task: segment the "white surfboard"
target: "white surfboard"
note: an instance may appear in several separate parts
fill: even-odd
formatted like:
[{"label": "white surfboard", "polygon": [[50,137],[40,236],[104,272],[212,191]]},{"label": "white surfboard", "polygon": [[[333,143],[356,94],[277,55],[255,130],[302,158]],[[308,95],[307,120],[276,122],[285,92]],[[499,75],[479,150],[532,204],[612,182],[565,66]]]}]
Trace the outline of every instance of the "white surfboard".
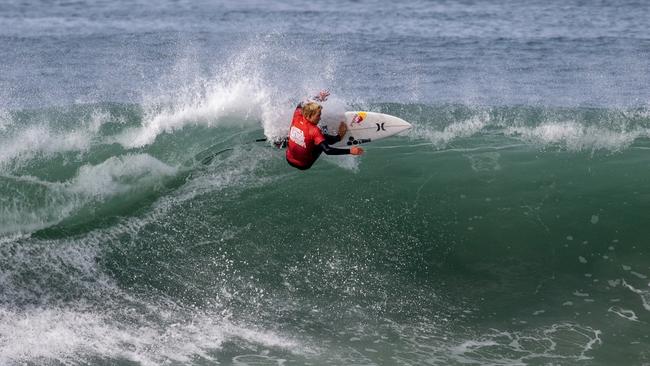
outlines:
[{"label": "white surfboard", "polygon": [[[410,129],[412,125],[400,118],[386,114],[374,112],[356,111],[345,112],[345,122],[348,128],[348,131],[341,141],[333,145],[335,147],[350,147],[356,145],[363,144],[382,139]],[[335,124],[328,125],[328,131],[330,135],[336,135],[340,121]]]}]

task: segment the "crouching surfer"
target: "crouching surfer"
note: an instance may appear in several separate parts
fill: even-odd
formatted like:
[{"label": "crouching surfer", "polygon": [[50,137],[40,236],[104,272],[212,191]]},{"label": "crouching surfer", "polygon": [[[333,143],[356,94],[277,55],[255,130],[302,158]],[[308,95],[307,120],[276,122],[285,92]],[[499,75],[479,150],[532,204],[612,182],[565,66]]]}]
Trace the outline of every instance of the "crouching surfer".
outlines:
[{"label": "crouching surfer", "polygon": [[342,149],[331,147],[330,145],[340,141],[347,132],[347,127],[345,123],[341,122],[338,129],[338,135],[334,136],[324,134],[318,126],[321,116],[322,107],[318,102],[325,102],[330,93],[326,91],[322,91],[311,101],[305,101],[300,103],[297,107],[294,113],[288,137],[288,144],[286,154],[286,158],[289,165],[301,170],[306,170],[310,168],[323,152],[328,155],[344,155],[349,154],[356,155],[360,155],[364,152],[362,148],[355,146],[349,149]]}]

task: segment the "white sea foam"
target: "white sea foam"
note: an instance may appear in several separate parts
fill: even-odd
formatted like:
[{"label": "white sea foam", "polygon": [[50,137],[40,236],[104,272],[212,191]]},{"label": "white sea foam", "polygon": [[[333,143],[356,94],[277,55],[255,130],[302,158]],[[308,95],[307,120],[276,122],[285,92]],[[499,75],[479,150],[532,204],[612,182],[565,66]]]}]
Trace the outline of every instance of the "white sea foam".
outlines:
[{"label": "white sea foam", "polygon": [[4,139],[0,142],[0,166],[16,158],[23,156],[27,159],[32,158],[38,154],[49,154],[70,151],[84,151],[88,149],[90,145],[91,136],[85,131],[73,131],[62,133],[56,132],[45,126],[33,126],[24,129],[19,132]]},{"label": "white sea foam", "polygon": [[[114,138],[116,142],[127,148],[135,148],[152,144],[160,134],[175,132],[189,126],[201,126],[209,128],[227,125],[246,125],[262,127],[267,138],[273,139],[286,136],[287,129],[296,101],[316,91],[316,85],[324,85],[322,78],[332,78],[334,67],[331,60],[321,60],[318,67],[314,66],[312,61],[299,63],[294,54],[286,55],[278,52],[271,43],[264,40],[259,41],[234,53],[232,57],[212,71],[211,75],[203,78],[196,62],[190,57],[179,60],[179,64],[161,79],[158,92],[151,90],[143,99],[145,114],[141,126],[125,130]],[[279,75],[270,71],[267,65],[269,55],[273,55],[272,62],[286,61],[284,67],[290,67],[325,70],[325,74],[307,72],[303,74],[309,79],[311,74],[317,77],[313,80],[297,79],[292,77],[293,73]],[[196,70],[188,73],[187,70]]]},{"label": "white sea foam", "polygon": [[238,124],[244,122],[259,126],[261,120],[273,119],[273,109],[269,104],[269,94],[260,81],[250,78],[244,78],[229,82],[215,82],[206,86],[199,95],[186,96],[184,101],[160,108],[152,107],[147,112],[141,126],[129,129],[116,137],[116,141],[128,148],[141,147],[153,143],[157,136],[163,133],[171,133],[190,125],[212,127],[229,123],[229,117]]},{"label": "white sea foam", "polygon": [[[125,237],[137,235],[144,226],[161,219],[177,205],[200,194],[229,187],[265,184],[254,173],[261,163],[273,158],[266,149],[260,149],[254,157],[241,151],[235,153],[217,169],[208,167],[189,183],[169,196],[162,196],[144,217],[133,217],[105,229],[98,229],[79,238],[46,241],[24,238],[22,243],[9,242],[0,248],[0,259],[4,264],[0,276],[0,304],[0,363],[9,365],[36,362],[72,363],[122,359],[145,365],[157,365],[165,363],[190,363],[202,358],[211,363],[223,361],[214,357],[225,341],[231,340],[246,347],[260,347],[298,354],[309,352],[310,347],[291,337],[229,319],[229,311],[221,306],[216,299],[205,308],[183,307],[168,299],[140,298],[122,288],[104,272],[96,259],[104,249],[113,245],[123,245]],[[98,175],[93,169],[100,168],[116,174],[118,180],[131,174],[129,169],[122,169],[130,161],[136,170],[139,162],[152,165],[149,156],[137,156],[88,167],[87,177]],[[66,183],[71,187],[77,187],[82,194],[96,194],[93,190],[88,191],[84,178]],[[104,192],[121,192],[110,183]],[[26,271],[35,273],[26,277],[20,274]],[[107,178],[99,174],[101,182]],[[237,360],[245,363],[246,357]],[[163,167],[162,173],[170,171]]]},{"label": "white sea foam", "polygon": [[409,131],[409,135],[413,138],[422,138],[430,140],[435,146],[443,146],[458,138],[469,137],[479,132],[488,125],[490,120],[487,112],[483,112],[475,115],[468,119],[453,123],[441,130],[437,130],[425,125],[416,125]]},{"label": "white sea foam", "polygon": [[46,120],[39,123],[18,128],[9,115],[0,113],[0,132],[5,132],[0,137],[0,167],[18,159],[22,162],[41,156],[50,156],[57,153],[74,152],[86,152],[93,144],[102,125],[111,119],[110,113],[96,108],[88,115],[78,121],[78,125],[74,128],[69,130],[61,129],[55,122]]},{"label": "white sea foam", "polygon": [[613,306],[608,309],[608,312],[611,312],[623,318],[631,321],[638,322],[639,320],[637,316],[634,311],[627,309],[622,308],[618,306]]},{"label": "white sea foam", "polygon": [[[49,182],[30,176],[20,176],[2,175],[0,177],[3,181],[4,185],[3,189],[7,196],[0,208],[0,235],[6,236],[10,234],[17,235],[31,232],[55,224],[75,211],[80,206],[80,200],[66,193],[65,184],[57,182]],[[29,199],[26,198],[28,192]]]},{"label": "white sea foam", "polygon": [[590,327],[571,323],[563,323],[525,331],[512,332],[495,330],[476,339],[468,340],[450,348],[451,356],[454,361],[466,364],[478,363],[483,364],[520,365],[535,361],[544,360],[548,362],[552,360],[561,360],[569,362],[575,362],[592,359],[587,354],[597,344],[603,344],[600,338],[601,332]]},{"label": "white sea foam", "polygon": [[580,123],[573,121],[567,121],[563,122],[547,122],[535,127],[526,127],[514,126],[506,127],[504,132],[507,136],[518,137],[537,144],[546,145],[555,145],[559,144],[572,151],[593,150],[599,150],[618,151],[630,146],[636,139],[648,136],[648,131],[644,129],[637,129],[630,131],[611,130],[607,128],[592,126],[586,126]]},{"label": "white sea foam", "polygon": [[[601,344],[601,331],[588,326],[570,322],[566,322],[516,330],[488,329],[477,335],[464,335],[454,326],[450,332],[444,330],[449,324],[433,325],[440,320],[436,316],[436,321],[421,325],[390,323],[391,333],[361,332],[360,344],[354,348],[360,348],[362,344],[368,345],[370,339],[376,339],[382,342],[390,342],[391,336],[397,334],[400,340],[398,350],[392,354],[391,360],[399,360],[406,364],[426,364],[511,365],[573,363],[591,359],[590,351],[594,350],[596,346]],[[360,360],[353,360],[351,363],[361,364]],[[477,329],[472,328],[472,333]],[[573,305],[565,303],[565,306]]]},{"label": "white sea foam", "polygon": [[501,155],[499,152],[486,152],[484,153],[469,154],[465,155],[469,160],[473,171],[477,172],[492,171],[496,171],[502,169],[499,163],[499,159]]},{"label": "white sea foam", "polygon": [[7,129],[13,122],[10,115],[7,110],[1,109],[0,110],[0,132],[3,132],[7,130]]},{"label": "white sea foam", "polygon": [[623,286],[627,287],[629,290],[639,295],[642,301],[643,306],[645,310],[650,311],[650,290],[644,290],[638,289],[629,284],[625,281],[623,279]]},{"label": "white sea foam", "polygon": [[116,157],[112,157],[97,165],[85,165],[80,168],[77,176],[68,183],[68,190],[73,193],[95,198],[102,198],[118,194],[122,194],[135,189],[140,189],[160,182],[161,178],[175,175],[178,171],[177,167],[170,166],[147,154],[137,154]]},{"label": "white sea foam", "polygon": [[[187,363],[199,357],[212,362],[218,361],[213,352],[218,351],[226,340],[235,339],[268,348],[277,348],[300,353],[302,348],[299,341],[271,332],[235,324],[221,316],[194,311],[190,319],[184,314],[171,312],[150,303],[149,309],[153,314],[140,313],[134,309],[110,309],[100,310],[86,309],[83,304],[64,308],[33,308],[21,311],[0,309],[0,336],[5,339],[0,344],[0,364],[18,364],[39,360],[56,361],[64,363],[95,359],[125,359],[145,365],[158,365],[164,363]],[[155,318],[161,314],[180,319],[174,322],[158,322],[144,320],[147,316]],[[115,319],[115,314],[133,318],[128,322],[122,322]]]},{"label": "white sea foam", "polygon": [[[145,153],[112,156],[98,164],[86,164],[80,167],[74,177],[62,182],[50,182],[41,178],[26,176],[3,175],[8,198],[0,208],[0,234],[4,236],[30,232],[51,226],[77,213],[81,209],[90,205],[102,205],[113,197],[127,195],[152,189],[178,173],[178,167],[163,162]],[[246,180],[257,167],[259,163],[269,159],[273,154],[267,149],[262,149],[252,156],[238,149],[227,161],[228,168],[219,170],[188,182],[188,190],[181,190],[179,194],[186,192],[192,196],[204,191],[211,191]],[[88,130],[98,130],[108,117],[98,112],[88,119]],[[42,144],[32,144],[54,151],[69,145],[60,145],[53,147],[47,147],[51,134],[43,133]],[[0,147],[0,151],[11,151],[15,154],[24,151],[34,152],[16,143],[15,148]],[[263,184],[264,179],[253,179],[250,184]],[[83,145],[69,146],[74,150],[86,145],[87,140]],[[38,128],[34,131],[49,131]],[[34,134],[28,130],[27,135]],[[12,189],[17,192],[11,195]]]},{"label": "white sea foam", "polygon": [[100,203],[111,197],[149,189],[162,182],[165,178],[173,176],[178,172],[177,168],[166,164],[146,154],[135,154],[116,157],[112,157],[97,165],[88,164],[81,167],[76,176],[66,182],[49,182],[32,176],[4,176],[14,182],[11,186],[20,192],[29,192],[29,201],[22,194],[13,194],[0,209],[0,234],[19,233],[26,233],[54,225],[64,219],[73,215],[87,205]]},{"label": "white sea foam", "polygon": [[509,138],[516,138],[528,143],[543,147],[550,146],[556,146],[572,151],[594,151],[598,150],[619,151],[626,149],[637,140],[650,136],[650,129],[643,127],[634,127],[622,122],[618,123],[604,121],[599,125],[588,125],[578,120],[555,120],[549,115],[545,121],[533,126],[527,125],[525,121],[504,121],[500,116],[494,117],[490,108],[479,108],[469,117],[451,123],[441,129],[433,127],[427,124],[415,124],[408,134],[412,138],[429,140],[437,147],[443,147],[455,140],[474,136],[480,133],[499,134]]}]

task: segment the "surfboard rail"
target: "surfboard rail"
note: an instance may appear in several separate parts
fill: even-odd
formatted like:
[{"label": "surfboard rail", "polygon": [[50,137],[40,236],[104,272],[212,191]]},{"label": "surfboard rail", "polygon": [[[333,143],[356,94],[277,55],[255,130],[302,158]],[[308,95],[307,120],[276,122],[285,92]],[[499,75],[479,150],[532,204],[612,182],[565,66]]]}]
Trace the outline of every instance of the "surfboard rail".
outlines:
[{"label": "surfboard rail", "polygon": [[348,128],[347,132],[340,142],[333,145],[336,147],[343,147],[369,143],[375,141],[394,135],[407,130],[413,126],[410,123],[398,117],[378,112],[358,111],[349,111],[345,113],[345,122]]}]

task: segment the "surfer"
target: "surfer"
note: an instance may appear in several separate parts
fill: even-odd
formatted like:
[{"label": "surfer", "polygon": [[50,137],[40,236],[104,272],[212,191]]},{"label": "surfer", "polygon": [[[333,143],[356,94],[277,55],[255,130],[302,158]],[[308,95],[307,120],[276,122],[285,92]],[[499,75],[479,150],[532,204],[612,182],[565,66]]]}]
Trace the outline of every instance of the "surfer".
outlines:
[{"label": "surfer", "polygon": [[289,165],[301,170],[305,170],[309,169],[323,152],[328,155],[344,155],[349,154],[356,155],[360,155],[364,152],[362,148],[355,146],[349,149],[341,149],[332,147],[329,145],[340,141],[347,132],[347,127],[345,123],[341,122],[338,129],[338,135],[333,136],[323,133],[319,127],[317,126],[321,118],[321,114],[322,106],[318,103],[326,101],[329,95],[329,91],[323,90],[311,100],[301,102],[297,107],[294,113],[288,139],[288,146],[286,154],[286,158]]}]

